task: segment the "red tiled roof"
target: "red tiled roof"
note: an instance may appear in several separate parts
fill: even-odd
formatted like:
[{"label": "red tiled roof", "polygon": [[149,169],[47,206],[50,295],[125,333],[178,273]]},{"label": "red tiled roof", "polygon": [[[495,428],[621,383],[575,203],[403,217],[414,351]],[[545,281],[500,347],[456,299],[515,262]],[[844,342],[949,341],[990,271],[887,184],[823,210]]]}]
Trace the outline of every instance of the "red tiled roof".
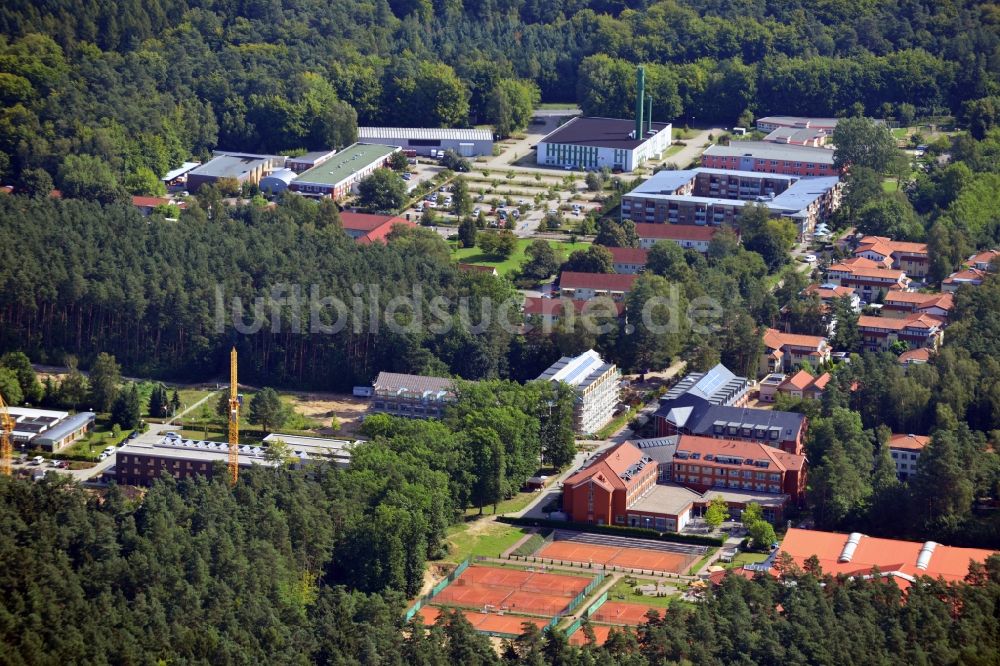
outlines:
[{"label": "red tiled roof", "polygon": [[915,304],[922,308],[938,306],[943,309],[950,310],[954,305],[954,295],[951,293],[927,293],[894,291],[887,294],[884,299],[884,304],[896,303]]},{"label": "red tiled roof", "polygon": [[[526,297],[523,310],[524,315],[539,315],[562,316],[566,311],[566,309],[570,304],[578,315],[584,312],[600,315],[607,311],[599,309],[610,304],[610,299],[598,299],[590,300],[559,298]],[[620,302],[613,302],[617,315],[621,316],[624,311],[624,304]]]},{"label": "red tiled roof", "polygon": [[811,388],[818,390],[824,390],[826,386],[832,378],[829,372],[825,372],[814,379]]},{"label": "red tiled roof", "polygon": [[910,363],[929,362],[931,355],[931,350],[926,348],[922,348],[918,349],[908,350],[898,356],[898,362],[903,365]]},{"label": "red tiled roof", "polygon": [[340,212],[342,228],[354,231],[361,231],[370,232],[388,223],[390,227],[393,222],[407,223],[405,219],[393,216],[378,215],[349,212]]},{"label": "red tiled roof", "polygon": [[825,344],[826,340],[824,337],[820,336],[796,334],[785,333],[769,327],[765,332],[763,337],[763,341],[766,347],[770,349],[780,349],[785,346],[804,347],[815,349],[819,349]]},{"label": "red tiled roof", "polygon": [[984,562],[994,552],[986,549],[960,548],[935,544],[926,563],[926,568],[917,568],[918,558],[925,547],[925,543],[862,536],[848,561],[841,561],[849,538],[848,534],[789,528],[780,549],[789,555],[801,566],[813,555],[817,556],[824,573],[835,574],[862,575],[877,567],[884,572],[898,572],[911,576],[927,575],[933,577],[942,577],[947,581],[962,580],[968,572],[970,561]]},{"label": "red tiled roof", "polygon": [[626,292],[630,290],[638,276],[633,274],[608,274],[565,271],[560,274],[559,284],[560,288],[605,290]]},{"label": "red tiled roof", "polygon": [[642,451],[629,442],[625,441],[603,452],[598,460],[569,477],[563,484],[573,487],[590,480],[592,480],[608,489],[615,488],[625,490],[626,486],[620,475],[644,457]]},{"label": "red tiled roof", "polygon": [[902,449],[920,451],[930,442],[931,437],[911,434],[892,434],[889,443],[890,448]]},{"label": "red tiled roof", "polygon": [[787,387],[803,390],[813,384],[815,378],[811,374],[804,370],[800,370],[793,375],[785,380],[779,387],[779,389]]},{"label": "red tiled roof", "polygon": [[806,456],[789,453],[778,448],[757,442],[716,438],[684,434],[679,436],[676,450],[702,454],[697,464],[719,467],[732,467],[732,464],[720,463],[715,460],[705,460],[706,453],[715,457],[720,455],[770,461],[778,469],[782,471],[797,471],[803,468]]},{"label": "red tiled roof", "polygon": [[912,314],[908,317],[902,318],[896,318],[872,316],[863,315],[859,317],[858,324],[859,328],[877,328],[893,330],[901,330],[905,328],[924,328],[928,329],[941,327],[942,321],[940,318],[926,314]]},{"label": "red tiled roof", "polygon": [[965,263],[970,266],[974,266],[977,264],[984,264],[989,265],[1000,256],[1000,250],[987,250],[971,256]]},{"label": "red tiled roof", "polygon": [[977,281],[983,281],[986,277],[988,273],[975,268],[963,269],[952,274],[942,281],[947,284],[960,281],[966,282]]},{"label": "red tiled roof", "polygon": [[902,270],[883,268],[877,263],[862,257],[856,257],[832,265],[828,268],[828,272],[842,272],[861,277],[867,277],[888,278],[898,282],[905,274]]},{"label": "red tiled roof", "polygon": [[892,255],[892,253],[919,254],[927,255],[928,251],[928,247],[926,243],[899,241],[895,241],[887,237],[873,236],[867,236],[862,238],[856,251],[856,254],[863,252],[870,249],[884,256]]},{"label": "red tiled roof", "polygon": [[710,241],[720,229],[716,227],[680,224],[660,223],[636,223],[636,232],[640,238],[698,241]]},{"label": "red tiled roof", "polygon": [[648,250],[640,248],[606,247],[606,249],[609,251],[615,264],[627,264],[643,265],[647,264]]}]

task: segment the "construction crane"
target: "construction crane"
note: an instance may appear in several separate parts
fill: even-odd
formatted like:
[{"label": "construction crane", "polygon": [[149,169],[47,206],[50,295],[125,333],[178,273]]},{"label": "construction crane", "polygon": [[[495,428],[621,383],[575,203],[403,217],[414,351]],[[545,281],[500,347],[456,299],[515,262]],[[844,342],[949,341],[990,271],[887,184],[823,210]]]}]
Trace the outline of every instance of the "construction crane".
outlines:
[{"label": "construction crane", "polygon": [[238,480],[239,458],[239,419],[242,397],[238,394],[237,373],[237,352],[235,346],[231,350],[229,414],[228,441],[228,469],[230,485],[234,487]]},{"label": "construction crane", "polygon": [[0,395],[0,473],[7,476],[12,475],[12,458],[13,454],[11,436],[13,429],[14,422],[8,411],[7,406],[3,399],[2,395]]}]

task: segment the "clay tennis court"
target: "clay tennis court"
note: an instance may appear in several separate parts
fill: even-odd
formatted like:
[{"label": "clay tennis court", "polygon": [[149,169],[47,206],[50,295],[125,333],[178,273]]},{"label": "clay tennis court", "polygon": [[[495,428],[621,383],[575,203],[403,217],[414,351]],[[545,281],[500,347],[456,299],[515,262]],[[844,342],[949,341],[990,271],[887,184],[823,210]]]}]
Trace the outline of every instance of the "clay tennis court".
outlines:
[{"label": "clay tennis court", "polygon": [[[544,629],[549,621],[542,619],[515,615],[488,613],[467,610],[462,613],[474,628],[481,631],[520,635],[523,631],[522,623],[527,622],[534,624],[540,629]],[[424,624],[429,626],[434,624],[442,612],[440,608],[429,606],[421,609],[418,613],[422,616]]]},{"label": "clay tennis court", "polygon": [[676,573],[683,573],[698,559],[698,555],[685,553],[668,552],[637,548],[592,544],[565,540],[549,542],[536,552],[536,556],[554,560],[569,561],[585,564],[593,563],[602,565]]},{"label": "clay tennis court", "polygon": [[643,604],[612,601],[608,601],[601,605],[590,617],[591,622],[613,624],[629,626],[637,626],[648,621],[647,614],[651,609],[662,616],[665,609]]},{"label": "clay tennis court", "polygon": [[497,610],[547,616],[554,616],[566,609],[572,599],[585,589],[592,578],[481,566],[472,566],[467,569],[451,584],[435,597],[434,603],[438,605],[450,605],[479,609],[490,606]]},{"label": "clay tennis court", "polygon": [[[602,645],[606,642],[611,630],[613,627],[609,625],[592,625],[595,637],[595,645]],[[569,641],[571,645],[582,646],[588,644],[588,640],[583,630],[579,629],[571,635]]]}]

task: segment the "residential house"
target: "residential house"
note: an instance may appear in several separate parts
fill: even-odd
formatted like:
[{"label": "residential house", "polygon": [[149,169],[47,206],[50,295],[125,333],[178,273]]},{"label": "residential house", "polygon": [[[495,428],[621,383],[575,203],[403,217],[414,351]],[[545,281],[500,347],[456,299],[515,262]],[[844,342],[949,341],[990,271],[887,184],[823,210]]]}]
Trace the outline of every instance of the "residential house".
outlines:
[{"label": "residential house", "polygon": [[933,352],[927,348],[920,348],[918,349],[910,349],[902,353],[897,359],[899,363],[905,367],[912,365],[927,364],[930,360]]},{"label": "residential house", "polygon": [[642,272],[646,266],[648,254],[648,250],[643,248],[613,247],[605,248],[611,253],[613,260],[613,266],[616,273],[621,274],[636,274]]},{"label": "residential house", "polygon": [[930,437],[912,434],[892,434],[889,443],[890,455],[895,465],[897,477],[904,482],[916,473],[920,455],[922,451],[930,441]]},{"label": "residential house", "polygon": [[163,206],[172,205],[176,206],[178,210],[183,210],[187,208],[187,203],[183,201],[175,202],[169,198],[141,196],[132,196],[132,205],[145,217],[150,216],[156,207]]},{"label": "residential house", "polygon": [[953,273],[942,281],[942,291],[952,293],[956,292],[962,285],[977,286],[981,285],[988,275],[986,271],[975,268],[967,268]]},{"label": "residential house", "polygon": [[904,318],[880,317],[861,315],[857,324],[862,338],[862,351],[880,352],[887,351],[898,341],[906,342],[910,349],[925,347],[935,351],[943,341],[943,322],[940,318],[925,314],[911,314]]},{"label": "residential house", "polygon": [[560,295],[573,300],[590,300],[602,296],[609,297],[616,301],[624,300],[625,296],[630,292],[638,275],[633,274],[606,274],[563,271],[560,276],[559,283]]},{"label": "residential house", "polygon": [[887,268],[902,270],[909,277],[923,280],[927,275],[930,263],[927,243],[922,243],[895,241],[887,237],[873,236],[865,236],[860,241],[854,253],[856,257],[862,257],[883,265]]},{"label": "residential house", "polygon": [[884,297],[881,312],[882,317],[905,318],[913,314],[929,314],[947,321],[954,304],[954,297],[952,293],[928,293],[897,291],[891,291]]},{"label": "residential house", "polygon": [[776,372],[768,374],[758,382],[758,401],[765,403],[771,403],[775,402],[779,387],[784,383],[788,376],[785,373]]},{"label": "residential house", "polygon": [[805,288],[801,294],[806,295],[815,294],[823,304],[824,308],[824,312],[829,311],[833,301],[845,297],[849,299],[852,308],[856,311],[860,309],[860,298],[853,288],[830,283],[818,284],[814,283]]},{"label": "residential house", "polygon": [[597,320],[614,315],[620,318],[624,311],[624,303],[620,301],[613,301],[607,298],[600,298],[588,300],[573,300],[565,298],[526,297],[523,308],[523,314],[529,323],[536,326],[541,326],[546,330],[550,330],[558,323],[573,317],[589,316]]},{"label": "residential house", "polygon": [[826,337],[820,336],[785,333],[769,327],[765,332],[763,338],[765,352],[760,361],[760,375],[778,372],[788,372],[804,362],[810,363],[813,367],[830,360],[831,351]]},{"label": "residential house", "polygon": [[663,223],[636,223],[636,230],[640,240],[640,248],[647,250],[660,241],[672,241],[684,249],[692,249],[706,255],[711,241],[720,229],[716,227]]},{"label": "residential house", "polygon": [[826,277],[829,282],[836,285],[850,287],[856,290],[864,301],[871,302],[879,293],[884,294],[894,290],[908,290],[910,285],[910,280],[902,270],[887,268],[876,262],[863,257],[856,257],[831,265],[827,270]]},{"label": "residential house", "polygon": [[975,269],[986,272],[994,272],[997,260],[1000,258],[1000,250],[993,249],[981,252],[971,256],[964,263],[966,267]]},{"label": "residential house", "polygon": [[388,234],[398,225],[413,228],[417,226],[413,222],[394,216],[368,214],[349,212],[340,212],[341,225],[344,231],[359,244],[370,244],[375,242],[386,243]]},{"label": "residential house", "polygon": [[831,375],[827,371],[816,377],[804,370],[800,370],[783,380],[777,388],[777,392],[781,393],[793,398],[820,399],[826,386],[831,379]]}]

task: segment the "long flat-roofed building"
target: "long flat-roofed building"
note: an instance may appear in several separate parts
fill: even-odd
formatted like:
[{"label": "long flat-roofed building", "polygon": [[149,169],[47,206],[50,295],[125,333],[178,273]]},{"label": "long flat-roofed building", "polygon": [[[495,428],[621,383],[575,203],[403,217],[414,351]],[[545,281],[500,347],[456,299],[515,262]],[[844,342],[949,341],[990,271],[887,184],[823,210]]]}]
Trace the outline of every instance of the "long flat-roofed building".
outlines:
[{"label": "long flat-roofed building", "polygon": [[669,241],[675,243],[684,249],[692,249],[703,254],[707,253],[712,239],[720,231],[718,227],[699,226],[686,224],[656,223],[639,222],[635,224],[640,243],[640,247],[647,250],[660,241]]},{"label": "long flat-roofed building", "polygon": [[240,184],[247,183],[258,184],[264,176],[274,170],[283,168],[286,158],[281,156],[219,151],[214,151],[213,159],[187,172],[187,189],[192,192],[196,191],[203,185],[216,183],[219,179],[230,178]]},{"label": "long flat-roofed building", "polygon": [[82,412],[72,415],[67,412],[10,406],[7,410],[13,421],[13,428],[11,434],[11,441],[14,446],[25,449],[40,449],[54,453],[64,449],[85,435],[92,427],[97,416],[91,412]]},{"label": "long flat-roofed building", "polygon": [[706,149],[701,158],[702,167],[765,173],[795,175],[803,177],[822,176],[839,176],[841,171],[834,166],[834,151],[829,149],[790,145],[768,142],[742,141],[733,141],[728,145],[715,144]]},{"label": "long flat-roofed building", "polygon": [[818,223],[839,207],[841,184],[837,176],[811,177],[701,167],[696,169],[679,171],[660,171],[625,195],[621,207],[623,219],[630,219],[637,223],[668,223],[684,225],[738,226],[743,207],[751,202],[765,206],[772,217],[788,219],[796,225],[801,236],[812,233]]},{"label": "long flat-roofed building", "polygon": [[614,363],[606,363],[597,352],[591,349],[576,357],[562,357],[537,378],[542,381],[563,382],[573,388],[577,395],[574,407],[575,430],[579,433],[595,433],[612,419],[616,407],[619,401],[621,372]]},{"label": "long flat-roofed building", "polygon": [[[203,440],[192,440],[163,436],[152,442],[135,440],[130,441],[115,452],[114,477],[117,483],[128,485],[148,485],[165,473],[177,479],[183,479],[199,476],[211,478],[217,468],[224,473],[228,460],[228,443]],[[311,462],[328,462],[344,468],[349,462],[351,449],[356,442],[321,438],[271,434],[262,441],[268,444],[279,438],[289,445],[291,456],[290,464],[300,467]],[[254,465],[275,466],[266,456],[266,447],[246,445],[240,445],[238,459],[240,468],[248,468]]]},{"label": "long flat-roofed building", "polygon": [[489,156],[493,154],[494,137],[491,131],[487,129],[410,128],[388,127],[358,127],[358,141],[376,144],[399,146],[406,151],[413,151],[418,155],[430,155],[432,150],[441,151],[452,150],[462,157]]},{"label": "long flat-roofed building", "polygon": [[446,378],[389,372],[380,372],[373,385],[374,392],[368,409],[372,412],[415,418],[441,418],[447,405],[456,399],[454,380]]},{"label": "long flat-roofed building", "polygon": [[564,271],[560,274],[559,285],[560,295],[571,300],[589,300],[601,297],[608,297],[616,301],[624,300],[625,296],[631,291],[638,276],[634,274],[618,274],[588,273],[569,271]]},{"label": "long flat-roofed building", "polygon": [[350,193],[353,187],[377,169],[384,166],[391,155],[400,150],[399,147],[377,144],[356,143],[343,149],[327,160],[297,176],[289,185],[289,189],[306,196],[340,199]]}]

